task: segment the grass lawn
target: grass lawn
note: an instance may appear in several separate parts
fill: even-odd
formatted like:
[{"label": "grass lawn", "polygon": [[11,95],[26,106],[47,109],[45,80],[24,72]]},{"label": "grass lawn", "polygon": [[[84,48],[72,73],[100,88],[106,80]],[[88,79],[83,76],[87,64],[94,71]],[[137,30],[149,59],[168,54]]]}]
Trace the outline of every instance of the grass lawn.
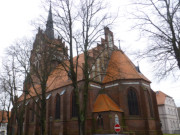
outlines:
[{"label": "grass lawn", "polygon": [[180,135],[180,134],[162,134],[165,135]]}]

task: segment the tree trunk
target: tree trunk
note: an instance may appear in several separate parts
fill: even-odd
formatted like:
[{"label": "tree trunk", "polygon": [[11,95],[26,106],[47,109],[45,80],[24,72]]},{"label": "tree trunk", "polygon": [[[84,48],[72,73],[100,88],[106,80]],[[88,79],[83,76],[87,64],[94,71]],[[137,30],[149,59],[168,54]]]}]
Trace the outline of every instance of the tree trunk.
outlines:
[{"label": "tree trunk", "polygon": [[46,123],[45,124],[46,116],[46,83],[44,82],[43,81],[41,86],[42,90],[42,94],[41,107],[41,117],[40,115],[41,119],[41,135],[45,135],[45,131]]},{"label": "tree trunk", "polygon": [[41,121],[41,135],[45,135],[45,120],[43,118]]},{"label": "tree trunk", "polygon": [[[46,107],[42,107],[41,110],[41,114],[40,118],[41,116],[40,120],[41,130],[41,135],[45,135],[45,123],[46,125],[45,120],[46,114],[46,110],[44,108]],[[41,103],[43,104],[45,103]],[[43,106],[44,106],[45,105],[43,105]]]},{"label": "tree trunk", "polygon": [[7,129],[7,135],[10,135],[10,133],[9,130],[10,132],[9,127],[9,122],[8,120]]},{"label": "tree trunk", "polygon": [[23,135],[23,124],[21,124],[20,127],[20,134],[18,135]]},{"label": "tree trunk", "polygon": [[22,125],[18,123],[18,126],[17,135],[23,135],[23,125]]},{"label": "tree trunk", "polygon": [[[82,121],[78,121],[80,122],[79,125],[79,135],[85,135],[85,121],[84,120],[80,120]],[[82,115],[82,117],[83,117],[83,116]]]}]

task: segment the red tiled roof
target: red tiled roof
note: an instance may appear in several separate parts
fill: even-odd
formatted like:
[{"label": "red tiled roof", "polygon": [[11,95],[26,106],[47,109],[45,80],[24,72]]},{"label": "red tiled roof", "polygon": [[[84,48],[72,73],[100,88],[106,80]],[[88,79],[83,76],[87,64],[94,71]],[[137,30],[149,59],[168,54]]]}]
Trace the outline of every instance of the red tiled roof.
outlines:
[{"label": "red tiled roof", "polygon": [[[103,83],[105,83],[113,81],[119,79],[142,79],[146,81],[150,82],[145,76],[137,71],[134,65],[125,54],[121,51],[113,51],[106,71],[106,75],[104,78]],[[46,92],[48,92],[61,87],[68,85],[72,83],[68,78],[67,72],[65,71],[63,66],[60,63],[59,67],[58,65],[54,71],[52,71],[52,72],[48,79],[47,84],[47,88],[48,88]],[[83,78],[83,73],[82,69],[84,61],[84,54],[80,54],[78,57],[78,71],[77,69],[78,75],[78,81],[82,80]],[[34,90],[32,86],[29,91],[31,95],[32,96],[36,96],[36,92]],[[38,89],[38,93],[40,93],[40,85],[39,85],[34,86]],[[19,99],[19,101],[23,100],[24,95],[21,95]],[[72,59],[75,61],[76,61],[77,57],[77,56]],[[69,61],[67,61],[64,63],[68,65]],[[88,51],[92,53],[92,49]],[[29,96],[28,96],[27,99],[31,97]],[[96,47],[95,49],[97,49]]]},{"label": "red tiled roof", "polygon": [[[57,69],[53,70],[51,74],[48,78],[47,84],[47,88],[46,92],[49,92],[53,90],[61,87],[64,86],[68,85],[72,83],[72,81],[68,79],[68,77],[67,73],[64,68],[60,63],[56,68]],[[78,74],[78,81],[82,80],[83,78],[82,64],[84,63],[84,55],[82,54],[80,54],[78,60],[79,65],[78,68],[77,72]],[[31,96],[37,96],[36,91],[39,95],[41,93],[40,89],[40,85],[35,85],[36,93],[33,87],[30,88],[29,92]],[[23,93],[19,98],[19,101],[22,101],[24,97]],[[65,61],[65,64],[69,65],[69,61]],[[75,61],[77,57],[74,57],[74,61]],[[29,94],[26,98],[30,98]]]},{"label": "red tiled roof", "polygon": [[159,105],[164,105],[165,103],[166,96],[167,97],[171,97],[161,91],[156,91],[156,96],[158,106]]},{"label": "red tiled roof", "polygon": [[95,102],[93,106],[93,112],[101,112],[110,111],[123,112],[119,107],[110,97],[105,94],[99,94],[98,97],[97,97]]},{"label": "red tiled roof", "polygon": [[135,66],[125,54],[121,51],[113,51],[108,65],[106,76],[104,78],[103,83],[105,83],[119,79],[142,79],[148,82],[150,82],[150,80],[149,80],[142,74],[137,71]]}]

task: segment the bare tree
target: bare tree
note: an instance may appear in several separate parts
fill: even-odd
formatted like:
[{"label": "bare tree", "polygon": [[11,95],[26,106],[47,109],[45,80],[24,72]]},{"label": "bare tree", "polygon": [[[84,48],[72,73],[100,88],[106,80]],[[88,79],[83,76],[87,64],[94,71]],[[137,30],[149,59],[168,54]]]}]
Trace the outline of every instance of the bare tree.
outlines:
[{"label": "bare tree", "polygon": [[[9,57],[6,57],[6,63],[4,63],[3,68],[1,75],[0,82],[1,80],[1,89],[2,89],[4,93],[6,93],[9,98],[6,99],[8,99],[7,110],[8,125],[7,128],[8,134],[10,134],[10,128],[11,122],[9,114],[11,107],[10,109],[11,105],[13,107],[12,112],[12,114],[16,115],[16,118],[18,122],[18,127],[20,124],[19,116],[20,117],[17,106],[18,106],[17,103],[18,91],[20,91],[20,82],[22,82],[21,79],[19,72],[16,69],[15,64],[14,57],[11,57],[9,60]],[[18,133],[21,133],[21,131],[18,131]]]},{"label": "bare tree", "polygon": [[9,99],[10,101],[9,97],[10,98],[9,94],[5,91],[4,90],[3,85],[0,79],[0,89],[1,87],[0,96],[0,112],[1,110],[0,114],[1,112],[0,124],[5,123],[7,123],[7,128],[6,126],[7,132],[8,135],[9,133],[9,125],[10,121],[9,123],[10,119],[10,103]]},{"label": "bare tree", "polygon": [[[31,49],[29,45],[33,45],[27,39],[23,39],[18,41],[8,48],[7,47],[6,55],[6,59],[4,59],[3,65],[3,69],[1,72],[0,80],[1,84],[1,89],[7,94],[9,98],[8,111],[9,112],[11,108],[9,107],[12,107],[11,114],[11,120],[8,112],[8,134],[12,134],[9,132],[12,131],[12,127],[9,126],[13,126],[14,123],[13,122],[17,121],[17,133],[18,135],[22,135],[23,133],[23,128],[24,116],[26,100],[27,94],[28,94],[27,89],[28,87],[26,79],[27,79],[28,73],[30,68],[29,63],[30,50],[27,49]],[[21,103],[18,102],[18,96],[22,93],[24,93],[24,97]],[[24,84],[23,82],[24,80]]]},{"label": "bare tree", "polygon": [[[179,14],[180,12],[180,1],[174,0],[149,0],[145,1],[143,0],[139,0],[132,4],[136,4],[137,6],[136,12],[132,13],[134,17],[137,21],[135,28],[139,28],[144,36],[149,38],[151,42],[149,44],[146,50],[140,54],[140,57],[150,57],[153,63],[154,61],[157,72],[157,77],[158,75],[161,79],[162,78],[179,69],[180,69],[180,35],[179,37],[180,31],[180,21],[179,23],[180,18]],[[176,73],[175,77],[178,77]]]},{"label": "bare tree", "polygon": [[36,103],[40,111],[39,118],[40,118],[41,134],[42,135],[46,134],[45,133],[46,122],[45,124],[46,116],[46,93],[51,84],[48,84],[49,75],[50,77],[54,68],[55,69],[59,62],[59,59],[64,59],[65,56],[62,56],[62,52],[65,51],[60,47],[59,43],[60,39],[59,41],[49,40],[46,36],[42,34],[41,40],[35,40],[33,49],[31,53],[30,61],[29,61],[31,66],[29,78],[30,80],[30,85],[33,89],[33,93],[36,93],[33,96],[30,90],[28,94],[35,102],[35,97],[39,99],[40,104]]},{"label": "bare tree", "polygon": [[[24,113],[25,109],[26,102],[24,101],[31,99],[36,105],[38,109],[36,110],[32,109],[32,110],[39,120],[39,124],[41,128],[41,134],[44,135],[46,130],[45,131],[46,123],[45,124],[46,116],[46,94],[47,90],[50,86],[50,84],[48,84],[48,79],[52,72],[56,67],[58,65],[59,61],[60,58],[64,59],[65,55],[62,56],[62,52],[66,50],[66,48],[60,48],[59,45],[61,39],[57,40],[50,40],[39,28],[38,34],[33,44],[31,41],[26,40],[18,42],[14,45],[9,48],[8,53],[9,55],[13,55],[19,66],[18,69],[19,72],[24,75],[24,84],[22,89],[23,91],[17,102],[21,104],[20,110]],[[24,117],[22,120],[24,121]],[[25,133],[27,132],[29,131],[25,131]],[[37,101],[38,98],[38,103]],[[23,102],[23,107],[22,105]]]},{"label": "bare tree", "polygon": [[[56,0],[52,1],[53,9],[54,10],[56,30],[65,42],[69,49],[69,53],[67,61],[61,63],[62,66],[67,73],[69,77],[72,82],[73,89],[73,93],[75,94],[77,108],[78,112],[78,116],[79,134],[84,135],[85,133],[85,128],[86,116],[88,97],[89,83],[95,76],[90,78],[93,71],[93,68],[99,59],[104,49],[96,50],[92,51],[98,51],[96,57],[91,57],[93,52],[88,50],[98,43],[96,42],[102,34],[104,26],[107,26],[107,22],[106,21],[111,17],[105,12],[106,6],[104,1],[94,0],[81,0],[77,1],[69,0]],[[83,71],[82,72],[83,79],[84,83],[82,87],[79,84],[79,72]],[[79,61],[80,53],[83,53],[83,63]],[[112,22],[108,24],[108,25],[112,24],[113,20]],[[98,76],[99,74],[95,74]]]}]

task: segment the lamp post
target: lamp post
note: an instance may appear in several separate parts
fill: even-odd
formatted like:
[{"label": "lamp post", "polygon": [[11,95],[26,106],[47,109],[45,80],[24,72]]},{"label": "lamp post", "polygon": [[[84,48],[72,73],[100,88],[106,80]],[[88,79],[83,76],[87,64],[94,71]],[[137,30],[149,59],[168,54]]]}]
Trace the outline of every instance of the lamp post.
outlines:
[{"label": "lamp post", "polygon": [[52,135],[52,125],[53,117],[51,116],[49,117],[50,125],[50,135]]}]

